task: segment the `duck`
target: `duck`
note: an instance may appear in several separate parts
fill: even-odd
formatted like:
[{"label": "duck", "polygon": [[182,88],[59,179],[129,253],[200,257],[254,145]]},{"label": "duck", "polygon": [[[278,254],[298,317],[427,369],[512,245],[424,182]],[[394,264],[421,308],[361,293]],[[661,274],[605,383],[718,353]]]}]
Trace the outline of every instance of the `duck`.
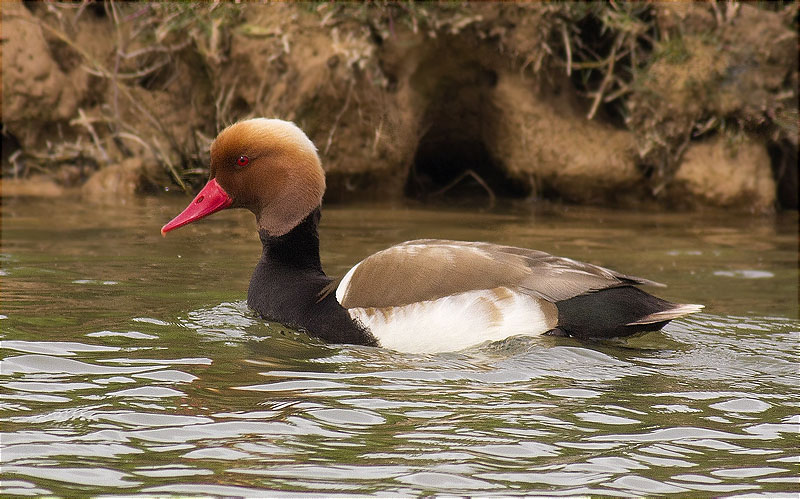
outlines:
[{"label": "duck", "polygon": [[700,311],[703,305],[670,303],[643,290],[639,286],[664,286],[657,282],[536,250],[484,242],[426,239],[403,242],[366,257],[338,280],[326,275],[321,265],[319,231],[322,201],[326,186],[324,169],[313,141],[293,122],[270,118],[255,118],[237,122],[223,129],[211,144],[209,180],[187,207],[161,229],[162,235],[225,209],[242,208],[254,213],[263,250],[248,287],[247,305],[264,320],[275,322],[330,343],[366,345],[410,353],[433,353],[458,351],[515,336],[570,336],[582,340],[621,337],[660,329],[670,321]]}]

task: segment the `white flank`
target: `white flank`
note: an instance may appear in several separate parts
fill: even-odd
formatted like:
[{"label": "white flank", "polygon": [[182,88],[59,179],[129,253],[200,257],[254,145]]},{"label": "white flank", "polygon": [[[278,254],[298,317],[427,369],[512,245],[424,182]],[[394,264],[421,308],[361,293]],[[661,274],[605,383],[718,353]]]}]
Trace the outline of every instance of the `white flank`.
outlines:
[{"label": "white flank", "polygon": [[359,262],[350,269],[341,280],[337,287],[335,295],[336,299],[339,303],[342,303],[346,292],[350,284],[350,281],[354,272],[362,262]]},{"label": "white flank", "polygon": [[681,304],[674,308],[667,310],[650,314],[634,322],[629,323],[626,325],[639,325],[656,323],[667,320],[671,320],[698,312],[704,308],[704,305],[692,304]]},{"label": "white flank", "polygon": [[347,310],[351,317],[358,320],[372,332],[382,347],[409,353],[431,353],[461,350],[488,341],[496,341],[515,335],[540,335],[550,329],[538,299],[509,288],[497,288],[493,290],[474,290],[429,301],[420,302],[398,307],[379,308],[352,308]]}]

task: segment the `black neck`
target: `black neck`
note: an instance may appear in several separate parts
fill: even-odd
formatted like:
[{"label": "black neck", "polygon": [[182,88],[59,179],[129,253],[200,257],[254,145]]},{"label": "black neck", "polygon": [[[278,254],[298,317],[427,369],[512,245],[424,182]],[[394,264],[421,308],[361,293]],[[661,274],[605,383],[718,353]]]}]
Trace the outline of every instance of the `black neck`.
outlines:
[{"label": "black neck", "polygon": [[306,330],[309,334],[333,343],[352,343],[366,345],[377,345],[375,338],[359,324],[354,322],[332,293],[322,292],[333,280],[324,274],[320,261],[318,227],[321,212],[318,206],[297,226],[288,233],[281,236],[271,236],[264,230],[259,231],[263,247],[263,253],[251,280],[248,295],[248,305],[266,319],[278,322],[290,327]]},{"label": "black neck", "polygon": [[281,236],[272,236],[263,229],[258,230],[263,247],[263,254],[262,259],[274,264],[287,266],[299,269],[318,271],[323,274],[319,253],[319,242],[318,227],[321,216],[320,209],[318,206],[299,224],[289,232]]}]

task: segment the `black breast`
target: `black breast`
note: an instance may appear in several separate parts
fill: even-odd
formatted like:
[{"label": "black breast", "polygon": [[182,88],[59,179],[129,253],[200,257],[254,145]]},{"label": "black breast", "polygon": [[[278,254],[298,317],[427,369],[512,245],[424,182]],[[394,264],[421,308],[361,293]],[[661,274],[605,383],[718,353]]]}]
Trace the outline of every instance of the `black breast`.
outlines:
[{"label": "black breast", "polygon": [[259,232],[263,247],[262,256],[252,276],[248,292],[248,305],[262,317],[296,329],[301,329],[328,342],[370,345],[377,345],[375,338],[362,326],[352,320],[347,312],[336,300],[334,294],[330,293],[320,300],[320,291],[332,281],[323,272],[319,256],[319,241],[317,229],[320,215],[318,207],[300,224],[287,234],[277,237],[270,236],[263,230]]}]

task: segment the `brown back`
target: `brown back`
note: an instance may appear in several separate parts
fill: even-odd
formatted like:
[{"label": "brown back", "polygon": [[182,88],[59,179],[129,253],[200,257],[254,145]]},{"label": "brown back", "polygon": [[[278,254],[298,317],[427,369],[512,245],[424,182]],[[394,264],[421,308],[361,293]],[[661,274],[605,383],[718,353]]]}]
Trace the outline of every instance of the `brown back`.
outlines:
[{"label": "brown back", "polygon": [[399,244],[374,254],[359,263],[342,281],[336,294],[345,308],[362,307],[388,307],[435,299],[471,290],[504,287],[517,288],[528,294],[553,302],[564,300],[584,293],[621,285],[640,284],[660,285],[648,280],[626,275],[601,267],[555,256],[539,251],[487,243],[443,240],[416,240]]}]

